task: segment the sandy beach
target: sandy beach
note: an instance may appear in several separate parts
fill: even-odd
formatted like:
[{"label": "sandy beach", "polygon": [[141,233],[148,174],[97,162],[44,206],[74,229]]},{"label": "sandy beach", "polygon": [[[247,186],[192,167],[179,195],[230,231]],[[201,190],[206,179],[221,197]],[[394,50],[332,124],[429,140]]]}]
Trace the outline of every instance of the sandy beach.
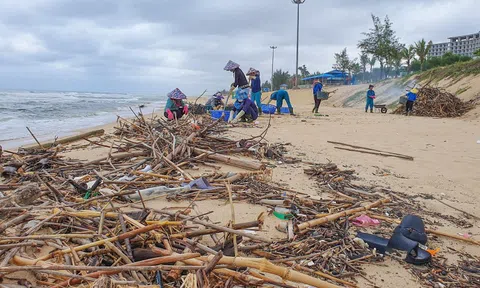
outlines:
[{"label": "sandy beach", "polygon": [[[480,136],[478,128],[480,123],[478,118],[467,117],[456,119],[439,119],[376,113],[365,113],[362,108],[337,108],[327,101],[323,102],[319,112],[326,116],[313,116],[311,112],[313,101],[309,90],[289,91],[297,115],[271,115],[271,124],[266,139],[272,143],[290,143],[288,155],[307,161],[318,163],[334,162],[343,168],[354,169],[359,177],[358,184],[388,189],[405,193],[423,205],[425,209],[446,216],[450,215],[460,218],[464,217],[462,213],[445,205],[441,202],[480,217],[478,206],[480,181],[478,170],[480,164],[479,143]],[[410,287],[423,287],[408,270],[413,268],[388,259],[380,265],[364,265],[366,276],[357,278],[360,287],[397,287],[406,285]],[[302,171],[309,165],[300,163],[296,164],[276,163],[273,173],[273,181],[291,189],[308,194],[315,198],[330,199],[333,195],[321,188]],[[62,155],[75,159],[90,160],[107,155],[109,148],[88,145],[84,140],[68,146],[74,149]],[[413,156],[415,161],[359,153],[337,149],[326,141],[335,141]],[[440,255],[451,261],[459,260],[449,256],[448,247],[480,256],[480,247],[446,238],[433,238],[430,243],[441,249]],[[225,224],[230,217],[230,209],[228,203],[217,201],[196,201],[197,209],[203,212],[214,211],[208,218]],[[457,235],[467,233],[475,239],[480,239],[480,223],[472,218],[473,227],[466,229],[459,228],[446,219],[440,221],[436,218],[437,227],[443,231]],[[240,139],[258,135],[266,128],[270,116],[264,115],[259,118],[260,125],[251,128],[238,127],[232,128],[228,133],[229,138]],[[236,221],[251,221],[267,209],[262,206],[238,202],[235,205]],[[285,235],[274,228],[281,220],[269,215],[260,234],[273,239],[283,239]],[[160,198],[146,202],[148,207],[156,208],[188,206],[189,202],[172,203]],[[188,171],[193,175],[212,172],[212,167],[204,167],[199,171]],[[100,127],[108,133],[113,131],[114,123]],[[237,171],[237,168],[222,165],[221,171]]]}]

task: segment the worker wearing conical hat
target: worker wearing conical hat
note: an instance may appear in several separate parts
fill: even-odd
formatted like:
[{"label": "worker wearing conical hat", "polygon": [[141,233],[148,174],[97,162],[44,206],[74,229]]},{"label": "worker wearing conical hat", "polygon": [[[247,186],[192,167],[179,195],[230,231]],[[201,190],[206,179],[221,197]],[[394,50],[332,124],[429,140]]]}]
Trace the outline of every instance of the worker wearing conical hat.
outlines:
[{"label": "worker wearing conical hat", "polygon": [[164,116],[168,118],[168,120],[180,119],[183,115],[187,115],[188,113],[188,105],[185,104],[183,100],[187,98],[185,94],[180,90],[177,87],[176,89],[172,91],[167,94],[168,99],[165,108]]},{"label": "worker wearing conical hat", "polygon": [[234,98],[236,98],[237,94],[243,90],[247,90],[247,95],[250,94],[250,86],[248,81],[244,73],[240,68],[240,65],[230,60],[229,60],[224,69],[225,70],[233,73],[234,78],[234,82],[231,85],[230,89],[230,93],[232,93],[236,88],[237,90]]}]

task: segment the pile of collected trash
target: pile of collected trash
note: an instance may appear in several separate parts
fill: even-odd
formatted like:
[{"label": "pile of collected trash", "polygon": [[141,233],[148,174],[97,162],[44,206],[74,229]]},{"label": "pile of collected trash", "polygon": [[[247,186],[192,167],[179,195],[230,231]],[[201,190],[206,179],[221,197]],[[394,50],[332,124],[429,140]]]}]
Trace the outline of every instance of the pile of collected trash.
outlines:
[{"label": "pile of collected trash", "polygon": [[[464,102],[453,94],[448,92],[443,89],[429,86],[425,86],[418,89],[417,99],[414,104],[412,115],[431,117],[458,117],[463,115],[474,108],[478,102],[478,98]],[[405,105],[401,105],[397,109],[392,112],[395,114],[405,114]]]}]

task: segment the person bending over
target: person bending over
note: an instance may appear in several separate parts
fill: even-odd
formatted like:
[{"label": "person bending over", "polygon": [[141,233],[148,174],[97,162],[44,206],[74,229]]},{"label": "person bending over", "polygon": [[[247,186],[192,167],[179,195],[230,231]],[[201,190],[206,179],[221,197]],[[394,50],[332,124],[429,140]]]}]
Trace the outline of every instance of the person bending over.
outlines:
[{"label": "person bending over", "polygon": [[276,100],[276,106],[277,114],[281,114],[281,108],[283,104],[284,99],[289,109],[291,115],[294,115],[293,108],[293,107],[290,101],[289,95],[287,91],[283,89],[274,92],[270,95],[270,99],[267,105],[270,104],[271,101]]},{"label": "person bending over", "polygon": [[[245,122],[250,122],[255,121],[258,117],[258,110],[255,104],[252,100],[248,98],[248,91],[243,91],[238,93],[232,110],[229,117],[229,123],[236,123],[240,121]],[[236,115],[234,119],[234,114]]]}]

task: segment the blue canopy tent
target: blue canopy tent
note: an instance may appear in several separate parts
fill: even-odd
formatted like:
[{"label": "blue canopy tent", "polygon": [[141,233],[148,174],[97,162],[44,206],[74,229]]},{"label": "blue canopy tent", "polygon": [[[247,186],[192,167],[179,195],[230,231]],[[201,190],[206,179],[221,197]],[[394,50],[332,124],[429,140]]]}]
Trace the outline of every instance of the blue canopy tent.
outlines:
[{"label": "blue canopy tent", "polygon": [[321,74],[311,76],[301,79],[305,81],[319,79],[323,82],[334,84],[346,84],[346,80],[348,77],[348,73],[338,70],[333,70],[328,72]]}]

